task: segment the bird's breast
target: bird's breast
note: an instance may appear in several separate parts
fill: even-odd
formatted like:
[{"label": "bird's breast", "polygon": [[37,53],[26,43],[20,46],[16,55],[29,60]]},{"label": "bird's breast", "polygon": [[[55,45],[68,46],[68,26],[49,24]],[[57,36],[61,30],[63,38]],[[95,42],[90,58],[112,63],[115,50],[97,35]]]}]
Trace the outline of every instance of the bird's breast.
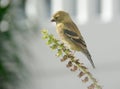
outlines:
[{"label": "bird's breast", "polygon": [[64,24],[60,23],[62,24],[57,24],[57,30],[56,30],[60,38],[63,38],[64,36]]}]

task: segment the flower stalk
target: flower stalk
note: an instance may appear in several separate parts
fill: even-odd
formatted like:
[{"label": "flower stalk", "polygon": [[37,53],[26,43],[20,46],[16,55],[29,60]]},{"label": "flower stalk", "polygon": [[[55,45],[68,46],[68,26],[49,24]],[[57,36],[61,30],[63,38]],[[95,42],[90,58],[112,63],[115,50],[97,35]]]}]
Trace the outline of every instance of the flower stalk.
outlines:
[{"label": "flower stalk", "polygon": [[[56,39],[52,34],[49,34],[47,30],[42,30],[43,38],[45,40],[47,40],[47,45],[49,45],[52,50],[57,50],[57,52],[56,56],[58,57],[62,57],[61,60],[61,62],[68,61],[67,65],[66,66],[68,69],[69,67],[72,72],[73,70],[73,72],[78,70],[78,68],[80,72],[78,76],[80,79],[81,77],[82,82],[85,83],[89,82],[89,81],[93,82],[86,88],[91,89],[102,89],[102,87],[101,87],[93,76],[85,65],[79,61],[79,59],[75,57],[73,52],[71,51],[73,50],[71,50],[64,45],[61,41]],[[84,78],[82,81],[83,76]]]}]

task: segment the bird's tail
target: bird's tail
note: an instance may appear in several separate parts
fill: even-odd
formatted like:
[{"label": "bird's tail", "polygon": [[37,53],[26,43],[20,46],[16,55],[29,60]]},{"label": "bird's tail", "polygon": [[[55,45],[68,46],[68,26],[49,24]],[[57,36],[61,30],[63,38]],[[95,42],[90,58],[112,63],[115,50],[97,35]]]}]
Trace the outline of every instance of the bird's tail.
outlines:
[{"label": "bird's tail", "polygon": [[90,62],[93,68],[95,68],[95,66],[90,54],[88,50],[84,50],[83,52]]}]

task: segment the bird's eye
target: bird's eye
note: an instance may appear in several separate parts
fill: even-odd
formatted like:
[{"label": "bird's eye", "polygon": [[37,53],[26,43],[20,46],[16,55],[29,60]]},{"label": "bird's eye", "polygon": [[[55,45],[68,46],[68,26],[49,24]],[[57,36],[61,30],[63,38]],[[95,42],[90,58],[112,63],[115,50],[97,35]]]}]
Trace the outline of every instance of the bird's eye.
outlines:
[{"label": "bird's eye", "polygon": [[55,19],[58,19],[58,17],[55,17]]},{"label": "bird's eye", "polygon": [[57,15],[56,14],[55,19],[58,19],[59,17],[59,15]]}]

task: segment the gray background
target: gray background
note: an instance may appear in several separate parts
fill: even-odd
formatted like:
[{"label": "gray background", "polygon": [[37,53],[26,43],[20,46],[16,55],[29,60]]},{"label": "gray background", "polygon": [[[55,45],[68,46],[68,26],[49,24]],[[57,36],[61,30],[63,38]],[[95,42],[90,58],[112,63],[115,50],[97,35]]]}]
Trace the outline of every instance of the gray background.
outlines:
[{"label": "gray background", "polygon": [[[26,12],[28,17],[33,23],[38,25],[40,29],[48,29],[50,33],[52,33],[57,37],[55,30],[55,24],[50,22],[50,18],[53,13],[59,10],[64,10],[70,13],[71,16],[74,21],[80,29],[81,32],[88,46],[90,52],[95,63],[97,69],[93,69],[87,59],[80,53],[76,53],[76,56],[81,59],[90,70],[94,76],[99,82],[99,83],[103,88],[104,89],[120,89],[120,76],[119,78],[120,72],[120,40],[120,28],[119,30],[120,22],[120,1],[118,0],[28,0],[28,2],[26,5]],[[77,76],[78,73],[71,72],[67,67],[66,69],[66,63],[61,63],[59,58],[55,57],[55,52],[51,51],[49,48],[41,38],[41,35],[39,35],[33,40],[31,40],[30,45],[30,50],[34,59],[35,60],[29,60],[29,63],[25,62],[25,64],[29,66],[30,72],[29,83],[28,81],[27,86],[22,86],[22,89],[86,89],[86,84],[83,84],[79,78]],[[84,4],[87,3],[86,5]]]}]

